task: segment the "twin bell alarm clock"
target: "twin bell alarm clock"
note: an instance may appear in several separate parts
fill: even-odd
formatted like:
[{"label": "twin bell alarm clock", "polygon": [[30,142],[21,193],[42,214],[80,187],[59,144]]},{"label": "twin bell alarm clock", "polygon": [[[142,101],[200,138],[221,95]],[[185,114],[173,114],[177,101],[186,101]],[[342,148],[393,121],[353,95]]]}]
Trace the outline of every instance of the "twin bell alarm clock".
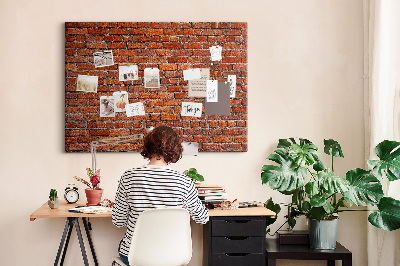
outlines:
[{"label": "twin bell alarm clock", "polygon": [[64,198],[67,202],[68,203],[75,203],[77,202],[79,198],[78,187],[74,184],[68,184],[68,185],[65,189]]}]

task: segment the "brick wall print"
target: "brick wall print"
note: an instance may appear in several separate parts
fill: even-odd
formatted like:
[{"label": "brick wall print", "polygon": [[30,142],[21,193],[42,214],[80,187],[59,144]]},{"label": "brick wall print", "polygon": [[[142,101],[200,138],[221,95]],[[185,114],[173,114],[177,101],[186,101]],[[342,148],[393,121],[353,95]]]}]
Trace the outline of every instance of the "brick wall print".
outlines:
[{"label": "brick wall print", "polygon": [[[90,152],[90,142],[98,139],[144,133],[147,126],[168,125],[179,131],[184,141],[199,142],[199,151],[214,152],[247,152],[247,23],[231,22],[99,22],[66,22],[65,27],[65,151],[70,152]],[[188,97],[188,81],[184,81],[183,70],[191,68],[209,68],[211,80],[227,81],[228,75],[236,75],[236,91],[235,98],[230,98],[230,115],[204,115],[204,98]],[[118,91],[128,91],[129,103],[143,101],[146,115],[127,117],[125,112],[116,113],[114,117],[100,117],[100,96],[111,96]],[[98,76],[97,92],[77,91],[77,75]],[[160,88],[144,88],[144,68],[159,68]],[[118,65],[129,65],[138,65],[138,80],[119,81]],[[203,111],[201,117],[181,116],[182,102],[193,102],[202,103]],[[95,68],[93,53],[112,50],[114,65]],[[141,147],[140,142],[116,145],[98,149],[105,151],[138,151]],[[211,61],[209,47],[218,45],[222,48],[222,61]]]}]

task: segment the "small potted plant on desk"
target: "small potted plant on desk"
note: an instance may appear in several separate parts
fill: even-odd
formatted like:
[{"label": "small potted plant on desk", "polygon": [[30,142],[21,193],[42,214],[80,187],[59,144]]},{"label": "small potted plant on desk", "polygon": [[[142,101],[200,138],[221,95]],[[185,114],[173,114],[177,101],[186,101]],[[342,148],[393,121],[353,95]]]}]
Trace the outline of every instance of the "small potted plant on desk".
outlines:
[{"label": "small potted plant on desk", "polygon": [[60,204],[60,201],[58,199],[57,190],[55,189],[51,189],[50,192],[48,203],[48,204],[51,209],[55,209],[59,208]]},{"label": "small potted plant on desk", "polygon": [[[317,146],[308,140],[300,138],[298,144],[294,138],[280,139],[277,148],[267,159],[276,163],[262,166],[261,182],[285,195],[290,195],[292,199],[289,207],[294,208],[298,215],[305,215],[309,220],[309,234],[311,247],[317,249],[335,249],[337,228],[339,213],[348,210],[347,208],[353,205],[362,206],[377,206],[378,210],[371,213],[368,218],[369,222],[378,228],[390,231],[400,229],[400,201],[384,196],[381,182],[385,176],[389,181],[400,180],[400,142],[386,140],[378,144],[375,150],[379,160],[368,160],[368,170],[357,168],[346,173],[346,177],[342,177],[335,174],[333,166],[334,157],[344,157],[339,143],[332,139],[324,140],[324,152],[331,156],[331,168],[326,167],[320,159]],[[277,211],[281,208],[271,201],[266,202],[266,207]],[[293,216],[289,221],[289,225],[293,228],[296,222]]]},{"label": "small potted plant on desk", "polygon": [[102,195],[103,193],[103,189],[99,188],[100,178],[100,169],[98,169],[94,174],[91,168],[86,168],[87,174],[89,178],[90,182],[90,183],[83,179],[79,177],[75,176],[74,177],[76,180],[88,186],[89,187],[85,189],[85,193],[87,198],[87,206],[96,206],[100,204]]}]

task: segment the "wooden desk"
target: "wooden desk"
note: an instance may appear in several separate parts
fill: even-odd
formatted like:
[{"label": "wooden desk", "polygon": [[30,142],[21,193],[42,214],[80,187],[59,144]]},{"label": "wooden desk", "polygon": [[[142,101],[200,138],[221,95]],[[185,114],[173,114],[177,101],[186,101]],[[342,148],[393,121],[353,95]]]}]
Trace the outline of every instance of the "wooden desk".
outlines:
[{"label": "wooden desk", "polygon": [[275,213],[263,207],[250,207],[248,208],[240,208],[236,210],[229,210],[215,209],[209,210],[210,218],[209,222],[203,227],[203,265],[229,266],[236,265],[266,265],[266,259],[265,241],[266,237],[266,216],[275,216]]},{"label": "wooden desk", "polygon": [[267,239],[266,244],[267,258],[268,266],[276,266],[276,259],[303,260],[327,260],[327,266],[335,266],[335,260],[342,260],[342,266],[352,266],[352,253],[339,243],[336,244],[336,249],[332,250],[319,250],[311,249],[309,245],[280,245],[277,239]]},{"label": "wooden desk", "polygon": [[40,218],[65,218],[67,219],[63,233],[61,239],[54,266],[57,266],[60,258],[61,252],[63,249],[63,253],[61,258],[60,265],[63,265],[70,238],[74,224],[76,230],[80,246],[83,259],[85,266],[89,265],[84,244],[81,232],[79,225],[78,218],[82,219],[86,235],[87,236],[92,255],[96,266],[98,265],[97,259],[90,234],[88,224],[86,218],[93,217],[98,217],[111,218],[112,213],[110,212],[93,214],[70,212],[67,210],[79,206],[86,206],[86,202],[80,201],[74,204],[69,204],[68,205],[66,201],[62,201],[58,209],[50,209],[47,203],[43,204],[40,208],[30,215],[30,221]]}]

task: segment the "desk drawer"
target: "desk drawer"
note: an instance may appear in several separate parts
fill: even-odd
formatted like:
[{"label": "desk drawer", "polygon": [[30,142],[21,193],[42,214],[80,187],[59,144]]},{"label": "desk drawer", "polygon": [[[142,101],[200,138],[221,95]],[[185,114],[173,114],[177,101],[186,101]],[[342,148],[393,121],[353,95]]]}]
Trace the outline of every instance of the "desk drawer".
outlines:
[{"label": "desk drawer", "polygon": [[265,220],[261,219],[256,219],[252,218],[246,219],[230,219],[228,218],[224,219],[212,220],[211,236],[265,236]]},{"label": "desk drawer", "polygon": [[265,247],[264,242],[264,237],[212,237],[211,242],[211,253],[261,253],[265,252],[264,247]]},{"label": "desk drawer", "polygon": [[265,265],[266,263],[265,259],[263,255],[264,254],[247,254],[243,253],[239,254],[231,254],[227,253],[229,254],[212,254],[211,257],[210,265],[227,266],[250,266]]}]

